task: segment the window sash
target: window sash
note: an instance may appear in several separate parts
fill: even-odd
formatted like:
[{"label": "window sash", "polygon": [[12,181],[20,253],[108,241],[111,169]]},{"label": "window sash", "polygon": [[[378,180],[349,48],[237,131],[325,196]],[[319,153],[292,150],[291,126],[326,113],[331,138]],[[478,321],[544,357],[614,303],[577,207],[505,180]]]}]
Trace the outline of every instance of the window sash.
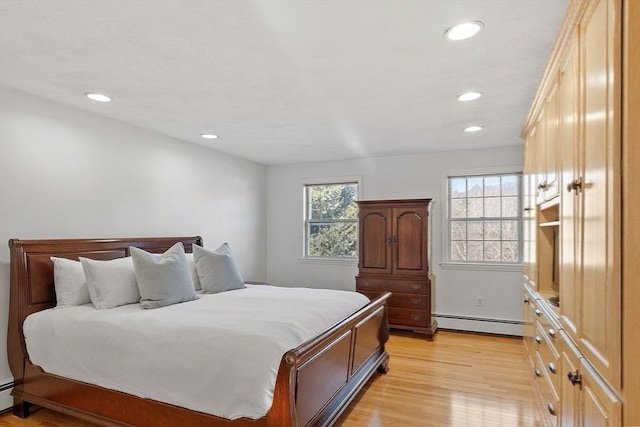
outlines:
[{"label": "window sash", "polygon": [[[499,173],[497,174],[483,174],[463,176],[447,176],[447,183],[447,251],[446,258],[448,262],[459,263],[504,264],[520,264],[522,259],[522,200],[521,196],[522,190],[522,175],[518,173]],[[486,207],[485,201],[490,198],[498,199],[500,206],[500,213],[505,213],[503,199],[517,197],[517,205],[513,216],[469,216],[468,203],[465,202],[464,215],[452,216],[453,212],[452,202],[457,200],[482,199],[482,214],[484,214]],[[482,259],[469,260],[469,243],[481,246]],[[516,239],[505,238],[504,233],[504,222],[515,223],[516,231]],[[515,177],[516,183],[515,193],[511,188],[505,195],[502,177]],[[454,223],[465,223],[464,237],[455,239],[452,235]],[[497,238],[488,238],[486,229],[488,223],[498,223]],[[480,235],[469,236],[469,223],[481,223]],[[514,242],[517,255],[517,260],[504,260],[505,251],[512,250]],[[499,179],[499,189],[487,192],[487,181]],[[487,259],[487,246],[498,246],[497,258],[491,256]],[[469,181],[480,181],[482,185],[481,195],[476,189],[470,190]],[[464,248],[464,259],[453,259],[454,246],[457,249]],[[458,194],[453,194],[454,180],[458,180]],[[464,194],[460,195],[461,187],[461,180],[464,180]]]},{"label": "window sash", "polygon": [[[316,184],[304,184],[305,209],[304,216],[304,257],[311,258],[329,258],[352,259],[357,259],[357,240],[358,236],[357,231],[358,221],[357,217],[353,218],[312,218],[314,204],[312,200],[311,192],[314,187],[344,186],[351,185],[355,186],[356,191],[355,200],[358,200],[359,186],[359,182],[348,181],[350,182],[336,182]],[[312,242],[311,229],[314,225],[338,226],[343,224],[346,225],[354,223],[356,227],[354,239],[356,244],[356,253],[354,256],[326,255],[312,255],[310,247]]]}]

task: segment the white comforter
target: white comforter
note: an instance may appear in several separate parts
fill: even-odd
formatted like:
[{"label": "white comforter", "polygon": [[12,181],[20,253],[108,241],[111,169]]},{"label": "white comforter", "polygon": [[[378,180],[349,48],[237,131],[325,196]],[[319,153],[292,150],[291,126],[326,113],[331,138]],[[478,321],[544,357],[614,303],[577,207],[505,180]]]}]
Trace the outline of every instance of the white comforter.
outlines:
[{"label": "white comforter", "polygon": [[349,315],[367,303],[367,298],[356,292],[249,285],[246,289],[231,291],[213,295],[201,295],[198,300],[150,310],[141,309],[139,303],[106,310],[97,310],[89,305],[46,310],[30,315],[23,324],[29,358],[47,372],[230,419],[263,417],[271,407],[277,371],[282,355]]}]

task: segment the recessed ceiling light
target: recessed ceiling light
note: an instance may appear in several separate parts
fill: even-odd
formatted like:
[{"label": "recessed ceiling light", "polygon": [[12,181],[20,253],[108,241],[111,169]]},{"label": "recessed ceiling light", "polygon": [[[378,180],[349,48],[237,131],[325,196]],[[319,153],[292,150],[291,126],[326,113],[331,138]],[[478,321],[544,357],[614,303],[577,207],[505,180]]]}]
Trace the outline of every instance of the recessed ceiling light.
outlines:
[{"label": "recessed ceiling light", "polygon": [[459,101],[469,101],[477,99],[483,95],[483,93],[481,92],[472,91],[470,92],[462,93],[455,98]]},{"label": "recessed ceiling light", "polygon": [[217,139],[218,137],[218,135],[212,134],[201,134],[201,137],[207,139]]},{"label": "recessed ceiling light", "polygon": [[472,21],[463,23],[453,26],[446,30],[445,35],[448,39],[453,40],[463,40],[472,37],[478,33],[482,29],[484,24],[479,21]]},{"label": "recessed ceiling light", "polygon": [[470,126],[464,129],[465,132],[474,132],[479,131],[483,129],[483,127],[481,126],[473,125],[475,126]]},{"label": "recessed ceiling light", "polygon": [[112,99],[110,97],[103,94],[88,92],[90,93],[85,93],[85,97],[86,96],[90,99],[99,102],[110,102]]}]

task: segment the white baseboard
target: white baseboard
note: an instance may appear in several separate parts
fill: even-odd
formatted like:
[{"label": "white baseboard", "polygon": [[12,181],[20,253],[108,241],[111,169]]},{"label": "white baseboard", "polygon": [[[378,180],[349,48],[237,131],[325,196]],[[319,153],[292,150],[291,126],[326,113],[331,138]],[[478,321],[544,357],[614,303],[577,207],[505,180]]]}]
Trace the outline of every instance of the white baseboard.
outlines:
[{"label": "white baseboard", "polygon": [[[4,411],[12,407],[13,405],[13,398],[10,394],[12,389],[10,387],[9,389],[1,391],[0,394],[0,412]],[[5,384],[4,381],[3,384]]]},{"label": "white baseboard", "polygon": [[434,316],[438,324],[438,328],[465,331],[505,335],[523,336],[522,323],[518,321],[512,321],[500,319],[487,319],[461,316],[441,315],[435,314]]}]

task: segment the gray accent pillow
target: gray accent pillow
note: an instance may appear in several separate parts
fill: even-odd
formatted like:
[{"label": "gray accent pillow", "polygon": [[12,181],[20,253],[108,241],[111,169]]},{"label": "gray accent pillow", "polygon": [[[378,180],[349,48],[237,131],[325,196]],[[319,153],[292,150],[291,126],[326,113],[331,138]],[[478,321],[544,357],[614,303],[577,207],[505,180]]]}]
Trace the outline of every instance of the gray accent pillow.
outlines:
[{"label": "gray accent pillow", "polygon": [[196,268],[202,288],[203,293],[217,293],[237,289],[245,288],[245,285],[232,254],[229,246],[226,242],[214,251],[208,250],[193,244],[193,251]]},{"label": "gray accent pillow", "polygon": [[147,309],[157,308],[197,299],[194,286],[182,243],[178,242],[162,254],[153,254],[138,248],[130,247],[130,251],[134,266],[137,283],[141,298],[140,303],[142,308]]}]

